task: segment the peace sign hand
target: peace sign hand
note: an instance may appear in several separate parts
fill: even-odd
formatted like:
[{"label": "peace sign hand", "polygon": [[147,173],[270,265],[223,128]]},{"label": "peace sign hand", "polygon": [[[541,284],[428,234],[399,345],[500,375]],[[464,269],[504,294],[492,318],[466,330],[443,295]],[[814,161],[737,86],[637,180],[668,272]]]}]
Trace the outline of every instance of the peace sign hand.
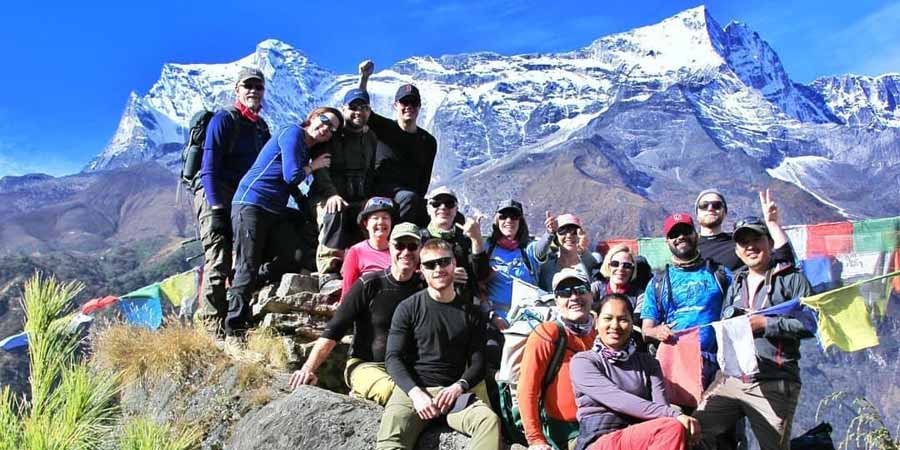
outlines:
[{"label": "peace sign hand", "polygon": [[779,209],[774,197],[768,187],[765,192],[759,191],[759,198],[764,220],[768,223],[776,224],[780,224],[781,220]]}]

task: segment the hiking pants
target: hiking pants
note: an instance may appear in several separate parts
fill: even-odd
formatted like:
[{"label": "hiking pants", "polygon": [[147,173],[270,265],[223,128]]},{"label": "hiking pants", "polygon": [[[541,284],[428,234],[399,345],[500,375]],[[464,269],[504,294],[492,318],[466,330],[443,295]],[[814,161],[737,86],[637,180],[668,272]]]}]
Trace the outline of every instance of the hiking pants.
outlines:
[{"label": "hiking pants", "polygon": [[[226,280],[231,277],[232,263],[232,236],[215,233],[211,230],[211,210],[206,198],[204,189],[201,185],[194,193],[193,206],[199,230],[199,236],[204,252],[204,263],[202,277],[201,303],[197,313],[197,319],[215,327],[222,327],[228,308],[228,304],[226,300]],[[226,196],[229,200],[234,192],[228,191]]]},{"label": "hiking pants", "polygon": [[[396,387],[385,407],[376,441],[376,450],[393,450],[402,449],[406,450],[414,448],[419,436],[429,422],[419,418],[411,400],[402,389]],[[452,411],[445,416],[449,427],[471,437],[467,449],[474,450],[495,450],[501,448],[501,435],[500,420],[483,398],[483,382],[471,391],[481,390],[481,394],[473,396],[471,404],[458,411]],[[434,397],[442,387],[430,387],[425,389]]]},{"label": "hiking pants", "polygon": [[693,415],[700,422],[704,449],[716,449],[716,437],[726,431],[741,417],[747,417],[762,450],[788,450],[790,446],[791,427],[800,392],[801,383],[785,380],[766,380],[755,382],[745,382],[738,378],[725,376],[721,373],[710,389],[709,393]]},{"label": "hiking pants", "polygon": [[412,191],[398,188],[393,191],[392,199],[396,206],[399,214],[399,223],[406,222],[410,222],[415,224],[422,229],[427,226],[430,220],[427,212],[425,199],[418,194]]},{"label": "hiking pants", "polygon": [[320,202],[316,208],[319,229],[318,240],[318,247],[316,253],[316,261],[317,271],[321,274],[327,273],[340,274],[345,250],[351,246],[363,240],[364,236],[360,225],[356,220],[359,213],[364,205],[364,201],[351,202],[338,213],[325,213],[325,202]]},{"label": "hiking pants", "polygon": [[295,253],[298,246],[295,228],[289,222],[286,215],[279,215],[253,205],[234,205],[231,216],[234,236],[235,258],[235,274],[233,282],[227,293],[228,310],[224,325],[226,335],[234,335],[248,328],[252,316],[250,302],[254,293],[259,286],[259,272],[267,253],[274,256],[266,267],[267,278],[276,279],[287,270],[294,267]]},{"label": "hiking pants", "polygon": [[587,447],[587,450],[631,450],[635,449],[658,450],[684,450],[686,446],[686,431],[679,421],[673,418],[658,418],[629,426],[625,428],[603,435]]},{"label": "hiking pants", "polygon": [[369,400],[384,406],[390,398],[395,388],[395,383],[386,370],[383,362],[366,362],[358,358],[351,358],[347,361],[344,374],[345,382],[350,389],[351,393],[354,397]]}]

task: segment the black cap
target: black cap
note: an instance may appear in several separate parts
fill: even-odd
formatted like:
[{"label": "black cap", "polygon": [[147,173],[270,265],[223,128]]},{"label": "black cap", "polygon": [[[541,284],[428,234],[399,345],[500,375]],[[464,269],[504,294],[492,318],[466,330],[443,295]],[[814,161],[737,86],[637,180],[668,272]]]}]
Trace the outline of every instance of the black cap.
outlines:
[{"label": "black cap", "polygon": [[239,73],[236,85],[240,84],[249,79],[257,78],[265,84],[265,79],[263,74],[261,70],[254,68],[243,68]]},{"label": "black cap", "polygon": [[508,199],[500,202],[497,208],[497,212],[502,212],[500,211],[512,209],[516,211],[519,215],[523,215],[523,208],[521,203],[512,199]]},{"label": "black cap", "polygon": [[770,237],[769,230],[762,218],[751,216],[742,219],[737,222],[733,237],[737,241],[739,233],[744,233],[751,232]]},{"label": "black cap", "polygon": [[395,95],[395,101],[399,101],[403,99],[403,98],[412,97],[421,102],[421,97],[418,89],[414,85],[410,84],[404,84],[398,89]]}]

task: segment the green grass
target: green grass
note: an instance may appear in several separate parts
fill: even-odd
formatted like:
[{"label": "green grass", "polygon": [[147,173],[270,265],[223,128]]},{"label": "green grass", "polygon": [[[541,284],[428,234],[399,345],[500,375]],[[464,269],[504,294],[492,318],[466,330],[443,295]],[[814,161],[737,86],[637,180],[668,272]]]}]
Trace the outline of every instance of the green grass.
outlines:
[{"label": "green grass", "polygon": [[120,450],[190,450],[196,448],[202,436],[198,431],[189,427],[176,427],[165,424],[160,424],[149,418],[137,417],[128,421],[124,424],[122,433],[118,441]]}]

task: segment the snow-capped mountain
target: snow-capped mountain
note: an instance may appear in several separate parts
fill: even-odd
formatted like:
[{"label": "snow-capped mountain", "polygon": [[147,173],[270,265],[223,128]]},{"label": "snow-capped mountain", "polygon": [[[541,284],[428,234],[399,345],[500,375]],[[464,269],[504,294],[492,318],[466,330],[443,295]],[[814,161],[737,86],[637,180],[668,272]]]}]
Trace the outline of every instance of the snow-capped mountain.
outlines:
[{"label": "snow-capped mountain", "polygon": [[[767,186],[775,178],[810,196],[812,202],[847,217],[899,215],[900,116],[896,107],[899,76],[821,78],[806,86],[792,81],[774,50],[746,24],[733,22],[722,28],[701,5],[655,24],[600,38],[584,48],[557,54],[502,55],[486,53],[410,58],[377,72],[368,85],[375,111],[390,116],[394,89],[403,82],[414,82],[424,96],[420,121],[440,142],[432,186],[445,182],[462,188],[472,201],[492,201],[508,190],[472,182],[518,158],[549,152],[565,153],[579,138],[595,143],[592,152],[601,152],[629,191],[667,209],[689,209],[690,193],[716,184],[744,196],[749,188]],[[159,80],[145,96],[131,95],[117,131],[106,150],[88,165],[87,171],[130,165],[140,161],[158,160],[175,171],[188,120],[197,109],[223,106],[233,100],[233,77],[242,66],[260,67],[268,78],[264,115],[275,128],[297,121],[315,105],[338,105],[345,91],[356,85],[356,74],[335,74],[313,63],[297,49],[275,39],[260,42],[255,53],[233,63],[214,65],[165,65]],[[735,165],[722,172],[711,168],[724,159]],[[484,183],[503,183],[501,172]],[[659,123],[677,116],[684,123]],[[674,192],[685,192],[684,198],[671,198]],[[744,179],[745,184],[736,184],[729,178]],[[571,166],[585,175],[575,160]]]}]

